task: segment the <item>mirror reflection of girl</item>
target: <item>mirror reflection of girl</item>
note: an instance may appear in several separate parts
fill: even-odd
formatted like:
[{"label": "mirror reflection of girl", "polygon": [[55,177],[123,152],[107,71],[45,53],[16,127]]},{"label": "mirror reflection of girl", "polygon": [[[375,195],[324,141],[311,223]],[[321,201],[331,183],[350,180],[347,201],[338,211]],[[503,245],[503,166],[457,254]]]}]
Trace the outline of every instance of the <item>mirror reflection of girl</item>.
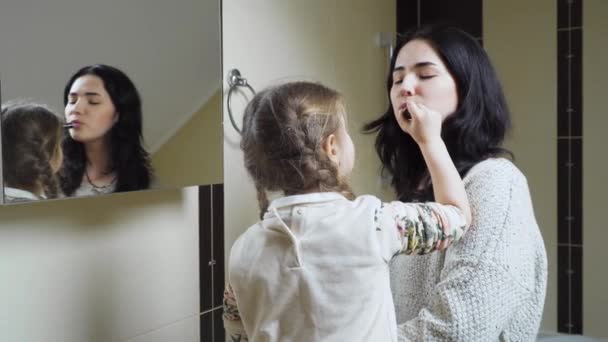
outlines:
[{"label": "mirror reflection of girl", "polygon": [[65,118],[72,125],[63,141],[64,161],[60,174],[61,188],[66,196],[83,196],[146,189],[150,186],[153,176],[148,154],[142,145],[142,113],[140,96],[134,84],[122,71],[107,65],[98,64],[84,67],[76,72],[67,83],[64,90]]},{"label": "mirror reflection of girl", "polygon": [[[341,96],[335,91],[317,83],[295,82],[266,89],[255,96],[245,110],[241,147],[244,153],[246,167],[256,186],[263,219],[248,229],[232,246],[229,263],[229,280],[224,297],[224,323],[231,340],[245,339],[274,341],[397,341],[397,326],[389,282],[389,261],[396,254],[424,254],[447,248],[452,241],[460,239],[470,222],[470,210],[463,183],[440,136],[441,116],[414,101],[407,102],[400,110],[410,112],[412,119],[404,123],[402,129],[416,140],[431,171],[437,203],[382,203],[377,197],[366,195],[355,198],[346,180],[352,170],[355,157],[353,143],[346,129],[346,114]],[[269,203],[266,192],[281,192],[285,195]]]},{"label": "mirror reflection of girl", "polygon": [[2,110],[2,152],[4,172],[4,194],[6,203],[12,203],[32,201],[57,197],[58,189],[56,174],[62,162],[61,140],[63,133],[62,122],[58,116],[43,105],[31,103],[15,103],[6,105]]}]

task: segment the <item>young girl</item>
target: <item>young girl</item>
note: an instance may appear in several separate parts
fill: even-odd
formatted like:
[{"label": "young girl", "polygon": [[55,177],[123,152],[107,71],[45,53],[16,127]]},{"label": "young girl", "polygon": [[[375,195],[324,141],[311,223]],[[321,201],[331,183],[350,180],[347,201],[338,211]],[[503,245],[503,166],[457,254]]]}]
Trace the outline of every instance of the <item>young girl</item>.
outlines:
[{"label": "young girl", "polygon": [[57,197],[58,187],[55,175],[59,169],[62,162],[61,142],[63,129],[61,119],[43,105],[24,103],[7,105],[2,110],[2,152],[4,171],[4,194],[6,203],[11,203],[31,201]]},{"label": "young girl", "polygon": [[[452,241],[460,239],[470,222],[469,206],[462,181],[440,136],[441,116],[412,100],[402,102],[398,112],[401,128],[417,141],[431,172],[437,203],[383,203],[374,196],[354,197],[346,181],[354,165],[354,147],[346,128],[346,113],[340,93],[319,84],[306,82],[294,82],[266,89],[254,97],[245,110],[241,148],[244,152],[245,165],[256,186],[263,219],[249,228],[233,245],[229,262],[229,281],[225,294],[224,323],[228,334],[233,340],[272,341],[396,341],[396,319],[390,287],[388,261],[397,253],[422,254],[445,249]],[[285,196],[268,203],[266,192],[282,192]]]}]

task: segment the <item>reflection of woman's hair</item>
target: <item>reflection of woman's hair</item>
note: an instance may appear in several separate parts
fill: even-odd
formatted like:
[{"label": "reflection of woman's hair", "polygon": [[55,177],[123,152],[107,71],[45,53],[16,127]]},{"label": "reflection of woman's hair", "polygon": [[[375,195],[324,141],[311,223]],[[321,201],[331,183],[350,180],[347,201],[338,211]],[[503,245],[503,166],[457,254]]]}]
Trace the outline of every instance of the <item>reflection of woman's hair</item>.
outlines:
[{"label": "reflection of woman's hair", "polygon": [[391,182],[400,200],[409,201],[414,199],[427,200],[432,199],[432,186],[427,186],[419,192],[418,188],[423,182],[427,173],[427,168],[419,148],[411,136],[403,133],[395,118],[390,98],[390,93],[393,82],[392,74],[398,53],[404,45],[415,39],[424,40],[433,48],[446,66],[455,81],[458,95],[458,107],[454,113],[446,118],[442,126],[442,136],[460,174],[464,176],[473,165],[487,158],[511,153],[501,147],[510,125],[510,115],[502,87],[486,52],[470,35],[456,28],[430,25],[421,27],[408,32],[400,38],[391,61],[386,84],[389,100],[388,108],[382,116],[364,126],[364,132],[368,133],[377,132],[376,149],[383,166],[383,172],[387,172],[392,178]]},{"label": "reflection of woman's hair", "polygon": [[57,196],[58,188],[56,179],[51,166],[51,160],[60,153],[60,145],[63,131],[62,122],[58,116],[42,105],[27,103],[16,103],[8,105],[2,109],[2,153],[5,184],[9,187],[31,191],[39,186],[47,198],[53,198]]},{"label": "reflection of woman's hair", "polygon": [[[108,93],[118,114],[118,120],[109,131],[110,137],[110,157],[111,167],[117,177],[116,192],[146,189],[150,186],[153,171],[151,167],[148,152],[143,148],[142,123],[142,113],[140,96],[134,84],[122,71],[107,65],[98,64],[83,67],[72,76],[64,88],[64,105],[67,104],[69,93],[73,83],[82,76],[91,75],[99,77],[103,82],[105,89]],[[60,182],[63,192],[69,196],[80,186],[86,167],[86,157],[83,144],[73,139],[70,135],[66,134],[63,142],[64,160],[60,174]]]},{"label": "reflection of woman's hair", "polygon": [[240,145],[244,153],[245,166],[252,178],[258,191],[258,197],[262,216],[266,210],[269,203],[265,191],[283,191],[286,196],[312,190],[342,192],[347,198],[353,198],[352,192],[345,180],[340,177],[337,169],[321,147],[325,138],[339,129],[341,121],[345,114],[343,102],[340,94],[322,85],[308,82],[294,82],[265,89],[256,95],[246,107],[243,122],[243,137]]}]

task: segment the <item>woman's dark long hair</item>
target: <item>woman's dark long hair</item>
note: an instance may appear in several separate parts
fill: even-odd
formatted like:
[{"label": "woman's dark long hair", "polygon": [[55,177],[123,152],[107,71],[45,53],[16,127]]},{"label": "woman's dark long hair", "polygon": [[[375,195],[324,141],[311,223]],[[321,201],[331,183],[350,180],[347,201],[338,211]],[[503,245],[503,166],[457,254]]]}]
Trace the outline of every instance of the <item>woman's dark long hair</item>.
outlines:
[{"label": "woman's dark long hair", "polygon": [[382,163],[382,173],[391,175],[391,184],[400,200],[407,201],[417,200],[424,201],[433,199],[432,184],[426,184],[428,171],[421,152],[418,146],[411,136],[401,130],[396,120],[390,98],[390,94],[393,83],[393,71],[398,54],[405,44],[413,40],[423,40],[430,44],[446,66],[456,83],[458,98],[458,106],[455,112],[445,119],[442,126],[442,137],[462,178],[477,163],[488,158],[506,154],[512,157],[511,153],[501,146],[510,127],[510,114],[502,88],[495,71],[486,52],[470,35],[459,29],[447,26],[428,25],[410,31],[400,37],[391,61],[386,84],[389,102],[386,112],[380,117],[366,124],[363,128],[364,133],[377,133],[375,147]]},{"label": "woman's dark long hair", "polygon": [[[65,87],[63,97],[65,106],[68,100],[68,96],[73,83],[82,76],[91,75],[99,77],[103,82],[105,89],[108,93],[116,110],[119,114],[118,119],[109,132],[110,136],[110,153],[111,167],[117,176],[115,192],[138,190],[149,188],[153,175],[148,152],[143,147],[142,122],[142,108],[140,96],[135,86],[125,73],[111,66],[99,64],[82,67],[70,78]],[[66,134],[62,144],[64,155],[64,162],[59,176],[61,189],[69,197],[80,186],[86,167],[86,156],[83,144],[73,139],[69,134]]]}]

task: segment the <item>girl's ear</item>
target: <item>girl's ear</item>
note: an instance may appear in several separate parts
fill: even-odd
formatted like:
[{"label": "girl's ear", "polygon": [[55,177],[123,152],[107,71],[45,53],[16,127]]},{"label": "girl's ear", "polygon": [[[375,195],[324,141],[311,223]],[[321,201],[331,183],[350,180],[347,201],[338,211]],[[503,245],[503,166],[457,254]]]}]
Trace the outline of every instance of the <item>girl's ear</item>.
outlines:
[{"label": "girl's ear", "polygon": [[337,166],[339,163],[339,147],[337,142],[337,138],[335,134],[330,134],[324,141],[322,145],[322,147],[325,153],[331,161],[335,163]]}]

